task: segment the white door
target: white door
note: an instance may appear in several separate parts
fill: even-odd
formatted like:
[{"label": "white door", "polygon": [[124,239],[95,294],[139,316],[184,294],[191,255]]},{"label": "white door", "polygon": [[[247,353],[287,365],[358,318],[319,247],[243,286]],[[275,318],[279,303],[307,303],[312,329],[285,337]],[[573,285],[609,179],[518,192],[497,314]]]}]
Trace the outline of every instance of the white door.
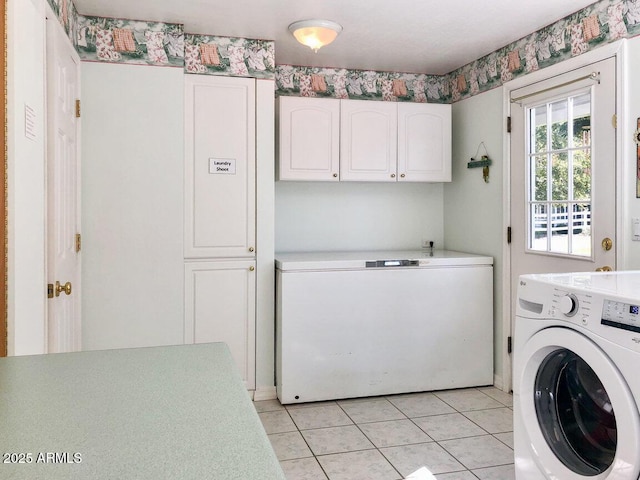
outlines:
[{"label": "white door", "polygon": [[80,263],[81,259],[77,237],[80,231],[80,205],[79,146],[78,142],[79,121],[76,117],[76,101],[80,95],[79,59],[56,18],[48,18],[47,23],[47,193],[47,275],[50,291],[47,314],[48,352],[52,353],[81,350],[80,273]]},{"label": "white door", "polygon": [[417,182],[446,182],[451,181],[451,150],[452,146],[451,105],[437,104],[399,103],[397,107],[398,111],[398,150],[397,169],[398,181]]},{"label": "white door", "polygon": [[255,79],[194,75],[185,75],[185,258],[255,257],[255,211],[256,173],[255,122]]},{"label": "white door", "polygon": [[511,204],[511,317],[513,323],[518,279],[521,274],[591,271],[601,268],[615,269],[616,249],[615,169],[616,153],[614,117],[616,103],[615,58],[610,58],[511,92]]},{"label": "white door", "polygon": [[256,312],[256,287],[255,260],[240,260],[238,261],[208,261],[186,262],[185,267],[185,344],[213,342],[225,342],[229,347],[231,354],[248,389],[255,390],[255,350]]},{"label": "white door", "polygon": [[279,100],[279,167],[278,176],[279,180],[296,180],[339,181],[339,154],[340,100],[336,99],[293,97],[281,96]]},{"label": "white door", "polygon": [[356,100],[341,100],[340,173],[340,181],[396,181],[397,147],[397,107],[396,103]]}]

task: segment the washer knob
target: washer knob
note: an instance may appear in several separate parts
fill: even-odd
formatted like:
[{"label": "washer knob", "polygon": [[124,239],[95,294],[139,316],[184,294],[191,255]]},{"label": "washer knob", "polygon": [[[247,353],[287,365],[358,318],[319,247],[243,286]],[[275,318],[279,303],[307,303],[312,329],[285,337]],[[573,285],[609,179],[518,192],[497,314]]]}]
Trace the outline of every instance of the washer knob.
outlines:
[{"label": "washer knob", "polygon": [[568,294],[560,299],[559,306],[560,311],[565,315],[569,317],[573,316],[577,313],[578,309],[578,301],[577,297],[573,294]]}]

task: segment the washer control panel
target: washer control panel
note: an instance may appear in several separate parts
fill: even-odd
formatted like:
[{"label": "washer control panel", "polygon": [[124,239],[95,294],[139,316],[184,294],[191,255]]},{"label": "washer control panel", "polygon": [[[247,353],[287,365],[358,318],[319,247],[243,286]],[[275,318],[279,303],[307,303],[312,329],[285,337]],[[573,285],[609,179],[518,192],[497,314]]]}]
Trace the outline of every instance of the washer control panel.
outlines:
[{"label": "washer control panel", "polygon": [[552,318],[562,319],[586,326],[590,323],[592,313],[593,299],[591,293],[572,292],[562,289],[554,288],[553,297],[550,314]]},{"label": "washer control panel", "polygon": [[640,333],[640,306],[612,300],[605,299],[603,303],[603,309],[602,313],[601,324],[635,332]]},{"label": "washer control panel", "polygon": [[[618,295],[610,288],[605,293],[604,289],[589,288],[589,284],[585,286],[554,283],[527,277],[521,280],[518,302],[518,315],[522,321],[546,321],[545,326],[564,326],[587,334],[592,338],[601,338],[622,346],[640,354],[640,293],[632,295]],[[576,282],[585,280],[577,274]],[[640,274],[637,279],[640,283]]]}]

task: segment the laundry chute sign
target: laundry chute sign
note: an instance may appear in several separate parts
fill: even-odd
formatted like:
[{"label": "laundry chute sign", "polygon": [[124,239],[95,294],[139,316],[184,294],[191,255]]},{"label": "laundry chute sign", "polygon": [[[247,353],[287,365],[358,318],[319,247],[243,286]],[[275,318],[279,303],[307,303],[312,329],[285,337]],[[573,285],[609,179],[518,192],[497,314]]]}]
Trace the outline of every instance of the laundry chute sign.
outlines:
[{"label": "laundry chute sign", "polygon": [[209,174],[227,174],[236,175],[236,159],[227,159],[213,158],[209,158]]}]

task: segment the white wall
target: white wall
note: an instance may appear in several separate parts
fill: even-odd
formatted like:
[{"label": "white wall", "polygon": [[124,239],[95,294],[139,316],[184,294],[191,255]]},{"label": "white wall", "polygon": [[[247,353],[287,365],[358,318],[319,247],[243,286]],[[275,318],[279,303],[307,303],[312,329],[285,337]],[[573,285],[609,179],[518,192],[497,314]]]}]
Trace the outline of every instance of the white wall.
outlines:
[{"label": "white wall", "polygon": [[625,116],[624,123],[625,129],[622,133],[623,153],[622,168],[622,215],[620,216],[623,254],[621,269],[631,269],[640,270],[640,242],[632,241],[631,220],[634,216],[640,218],[640,199],[636,198],[636,183],[637,173],[636,154],[637,150],[636,145],[633,141],[634,133],[637,128],[637,120],[640,116],[640,91],[637,87],[640,76],[640,37],[636,37],[627,41],[627,53],[625,63],[623,96],[623,112]]},{"label": "white wall", "polygon": [[[38,354],[46,352],[46,332],[45,323],[46,301],[45,258],[45,220],[46,216],[45,189],[46,176],[45,149],[45,27],[44,2],[40,0],[9,0],[7,18],[8,56],[8,192],[8,355]],[[35,139],[25,137],[25,106],[33,110],[35,118],[34,127]]]},{"label": "white wall", "polygon": [[[453,125],[453,149],[452,182],[444,186],[444,229],[445,245],[447,249],[487,255],[494,257],[494,370],[498,376],[496,382],[501,383],[500,373],[503,367],[502,352],[504,337],[502,326],[502,279],[503,265],[502,252],[505,233],[502,226],[505,196],[503,190],[503,135],[505,122],[503,113],[502,88],[498,88],[459,102],[454,104],[452,109]],[[481,168],[468,169],[467,164],[476,153],[481,142],[485,144],[491,163],[489,183],[484,182]],[[479,155],[485,154],[481,148]]]},{"label": "white wall", "polygon": [[288,182],[280,181],[276,183],[275,242],[276,252],[295,251],[365,250],[398,249],[420,249],[422,239],[434,240],[436,248],[443,248],[443,184],[412,183],[302,182]]},{"label": "white wall", "polygon": [[184,155],[183,102],[184,90],[182,69],[82,62],[82,192],[83,262],[82,272],[83,350],[145,346],[183,343],[183,159]]}]

